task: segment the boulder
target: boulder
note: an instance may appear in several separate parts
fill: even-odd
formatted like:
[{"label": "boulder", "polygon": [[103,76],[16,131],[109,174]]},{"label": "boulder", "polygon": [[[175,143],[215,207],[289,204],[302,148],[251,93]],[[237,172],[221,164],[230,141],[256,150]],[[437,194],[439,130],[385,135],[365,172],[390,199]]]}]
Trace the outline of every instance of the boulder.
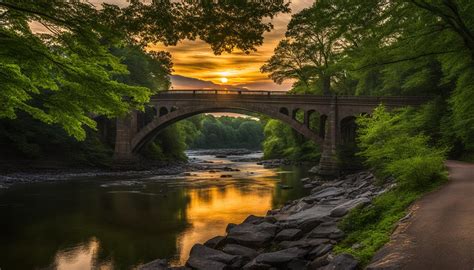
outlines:
[{"label": "boulder", "polygon": [[164,270],[168,269],[168,264],[167,260],[163,259],[159,259],[152,261],[137,268],[140,270]]},{"label": "boulder", "polygon": [[237,224],[233,223],[229,223],[226,227],[226,232],[229,233],[229,231],[233,228],[237,226]]},{"label": "boulder", "polygon": [[333,197],[341,195],[345,193],[345,191],[343,188],[333,187],[329,187],[327,188],[326,188],[314,193],[315,194],[310,195],[310,198],[314,200],[319,200],[328,197]]},{"label": "boulder", "polygon": [[244,223],[259,224],[263,222],[264,220],[265,222],[265,217],[262,217],[253,215],[249,215],[243,222]]},{"label": "boulder", "polygon": [[302,234],[302,231],[299,229],[285,229],[281,231],[275,236],[275,240],[277,241],[281,241],[292,240],[299,238]]},{"label": "boulder", "polygon": [[225,238],[224,236],[217,236],[208,240],[203,244],[206,246],[212,248],[217,248],[221,247],[224,242]]},{"label": "boulder", "polygon": [[316,247],[309,252],[309,257],[312,258],[316,258],[326,254],[327,253],[332,250],[333,246],[334,245],[328,244],[323,244]]},{"label": "boulder", "polygon": [[307,177],[306,178],[302,178],[300,181],[303,183],[306,183],[311,181],[311,178]]},{"label": "boulder", "polygon": [[354,199],[346,202],[336,207],[330,212],[330,216],[335,217],[341,217],[345,215],[352,209],[358,206],[368,204],[371,200],[365,197],[361,197],[361,198]]},{"label": "boulder", "polygon": [[187,262],[186,265],[196,270],[223,270],[227,268],[228,268],[226,264],[220,262],[207,260],[196,257],[190,257]]},{"label": "boulder", "polygon": [[320,217],[314,217],[316,218],[312,218],[304,220],[296,226],[304,232],[308,232],[312,230],[325,221]]},{"label": "boulder", "polygon": [[226,244],[222,250],[224,252],[232,255],[236,255],[241,256],[245,258],[251,259],[255,258],[258,254],[258,252],[256,250],[243,246],[236,244]]},{"label": "boulder", "polygon": [[307,267],[306,267],[309,262],[309,261],[302,259],[296,259],[291,261],[287,264],[286,269],[291,270],[296,270],[307,269]]},{"label": "boulder", "polygon": [[308,183],[310,184],[305,184],[304,183],[303,188],[308,189],[312,189],[314,186],[314,184]]},{"label": "boulder", "polygon": [[326,265],[329,264],[329,253],[326,253],[325,255],[315,258],[314,260],[309,263],[307,269],[312,270],[317,270]]},{"label": "boulder", "polygon": [[321,224],[310,232],[309,237],[314,238],[330,238],[331,235],[338,235],[342,232],[338,227],[337,229],[337,224],[333,222],[327,222]]},{"label": "boulder", "polygon": [[337,256],[336,256],[329,264],[321,268],[321,270],[355,270],[357,267],[358,263],[357,261],[352,255],[348,254],[341,254]]},{"label": "boulder", "polygon": [[284,241],[280,243],[279,244],[280,247],[284,249],[295,247],[305,248],[306,249],[310,249],[316,247],[320,245],[325,244],[330,242],[330,239],[316,238],[306,238],[296,241]]},{"label": "boulder", "polygon": [[263,253],[259,255],[255,258],[255,261],[260,264],[267,264],[269,265],[281,267],[285,265],[291,261],[297,259],[304,257],[307,253],[307,251],[306,250],[295,247],[291,248],[290,248],[273,252],[265,253]]},{"label": "boulder", "polygon": [[234,255],[230,255],[218,250],[213,249],[200,244],[195,244],[192,248],[190,252],[189,258],[186,265],[194,269],[207,269],[205,270],[224,269],[228,265],[230,265],[239,259],[239,257]]},{"label": "boulder", "polygon": [[272,268],[272,266],[267,264],[258,263],[254,260],[252,260],[252,261],[246,264],[243,268],[245,270],[268,270]]},{"label": "boulder", "polygon": [[297,213],[291,215],[285,218],[286,221],[295,221],[299,223],[300,224],[305,222],[309,220],[314,220],[318,218],[323,218],[329,216],[330,212],[334,207],[335,206],[327,205],[321,205],[315,204],[315,205],[307,209]]},{"label": "boulder", "polygon": [[227,239],[229,243],[235,243],[243,245],[249,247],[262,247],[268,244],[272,240],[276,233],[278,226],[267,222],[263,222],[257,225],[247,223],[243,223],[234,227],[229,230],[228,234]]},{"label": "boulder", "polygon": [[310,173],[317,174],[319,171],[319,166],[314,166],[309,170],[307,171]]}]

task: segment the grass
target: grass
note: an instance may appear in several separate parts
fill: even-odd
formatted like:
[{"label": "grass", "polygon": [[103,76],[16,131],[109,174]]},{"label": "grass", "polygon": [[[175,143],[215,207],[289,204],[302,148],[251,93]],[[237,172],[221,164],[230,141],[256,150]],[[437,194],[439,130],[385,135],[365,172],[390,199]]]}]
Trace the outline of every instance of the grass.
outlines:
[{"label": "grass", "polygon": [[[409,207],[413,202],[427,193],[438,187],[447,179],[444,177],[435,181],[428,187],[422,190],[415,190],[399,187],[393,189],[375,198],[371,205],[367,207],[353,209],[342,221],[339,226],[346,234],[346,238],[337,245],[334,249],[335,253],[349,253],[358,259],[361,266],[365,266],[369,263],[375,252],[388,242],[397,222],[406,215]],[[352,246],[357,243],[361,246],[354,250]]]}]

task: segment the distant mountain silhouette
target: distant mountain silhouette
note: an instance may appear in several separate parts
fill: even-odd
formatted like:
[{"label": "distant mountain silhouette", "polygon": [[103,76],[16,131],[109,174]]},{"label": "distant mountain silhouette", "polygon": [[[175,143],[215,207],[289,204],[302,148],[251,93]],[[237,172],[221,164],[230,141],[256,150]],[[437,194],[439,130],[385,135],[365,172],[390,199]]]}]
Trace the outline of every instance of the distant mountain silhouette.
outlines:
[{"label": "distant mountain silhouette", "polygon": [[240,90],[247,90],[247,88],[233,85],[216,84],[211,81],[202,80],[194,78],[187,77],[179,75],[171,75],[170,77],[172,84],[173,89],[217,89]]}]

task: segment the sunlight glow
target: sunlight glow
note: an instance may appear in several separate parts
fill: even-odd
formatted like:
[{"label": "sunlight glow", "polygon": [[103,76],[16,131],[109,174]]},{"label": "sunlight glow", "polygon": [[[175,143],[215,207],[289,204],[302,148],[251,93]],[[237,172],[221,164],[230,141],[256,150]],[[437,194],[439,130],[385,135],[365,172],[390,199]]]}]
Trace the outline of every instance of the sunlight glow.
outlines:
[{"label": "sunlight glow", "polygon": [[222,78],[220,78],[221,83],[227,83],[228,81],[228,79],[224,77]]}]

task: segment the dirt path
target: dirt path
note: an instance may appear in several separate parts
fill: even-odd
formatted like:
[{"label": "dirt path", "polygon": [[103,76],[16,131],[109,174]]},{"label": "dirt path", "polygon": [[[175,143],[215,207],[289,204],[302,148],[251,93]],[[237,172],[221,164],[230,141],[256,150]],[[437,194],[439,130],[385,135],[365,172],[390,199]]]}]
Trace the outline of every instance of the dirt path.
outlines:
[{"label": "dirt path", "polygon": [[450,182],[437,191],[427,195],[414,205],[412,217],[398,228],[392,239],[374,258],[379,266],[372,269],[381,269],[377,267],[392,265],[395,269],[414,270],[474,270],[474,164],[452,161],[448,161]]}]

